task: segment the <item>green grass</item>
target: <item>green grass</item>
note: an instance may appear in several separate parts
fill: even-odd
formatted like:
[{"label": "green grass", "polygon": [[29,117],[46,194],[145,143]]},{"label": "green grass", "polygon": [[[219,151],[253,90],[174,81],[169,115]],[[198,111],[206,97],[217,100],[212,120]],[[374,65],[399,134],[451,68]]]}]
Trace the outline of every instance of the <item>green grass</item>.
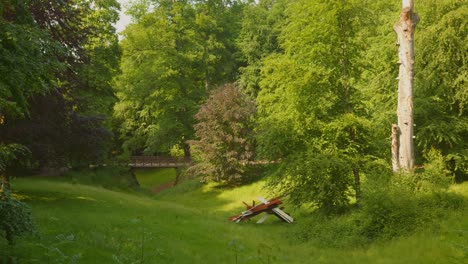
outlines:
[{"label": "green grass", "polygon": [[134,172],[137,179],[141,187],[149,189],[167,183],[175,181],[176,177],[176,170],[173,168],[168,168],[156,169],[146,168],[144,169],[135,169]]},{"label": "green grass", "polygon": [[[300,242],[291,235],[299,231],[306,215],[298,211],[293,213],[296,223],[291,225],[285,224],[271,216],[263,225],[257,225],[254,221],[240,224],[228,223],[227,218],[243,210],[242,201],[250,202],[258,195],[269,196],[261,181],[250,185],[234,189],[224,189],[212,184],[204,185],[195,181],[187,181],[173,189],[164,191],[155,197],[119,192],[91,186],[46,180],[16,179],[13,183],[16,197],[30,204],[39,227],[41,238],[21,237],[15,247],[10,247],[0,239],[0,263],[9,256],[15,256],[18,263],[465,263],[468,259],[468,222],[466,210],[448,213],[437,229],[422,231],[410,236],[398,238],[388,242],[380,242],[365,248],[352,247],[343,249],[317,246],[314,241]],[[453,187],[454,192],[468,196],[468,184]]]},{"label": "green grass", "polygon": [[95,186],[99,186],[107,189],[111,189],[123,191],[135,190],[137,186],[135,180],[132,178],[128,168],[122,167],[108,166],[110,167],[102,167],[78,171],[69,171],[63,175],[57,176],[29,176],[28,181],[48,181],[78,184]]}]

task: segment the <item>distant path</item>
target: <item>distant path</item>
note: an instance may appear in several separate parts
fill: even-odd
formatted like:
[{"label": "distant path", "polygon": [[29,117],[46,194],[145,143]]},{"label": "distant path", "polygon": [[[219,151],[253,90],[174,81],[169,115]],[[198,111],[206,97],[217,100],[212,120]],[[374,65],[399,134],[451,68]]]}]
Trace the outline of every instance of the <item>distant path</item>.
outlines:
[{"label": "distant path", "polygon": [[189,158],[183,157],[185,158],[178,158],[159,156],[131,156],[129,166],[136,168],[176,168],[180,167],[189,166],[192,164],[192,160]]}]

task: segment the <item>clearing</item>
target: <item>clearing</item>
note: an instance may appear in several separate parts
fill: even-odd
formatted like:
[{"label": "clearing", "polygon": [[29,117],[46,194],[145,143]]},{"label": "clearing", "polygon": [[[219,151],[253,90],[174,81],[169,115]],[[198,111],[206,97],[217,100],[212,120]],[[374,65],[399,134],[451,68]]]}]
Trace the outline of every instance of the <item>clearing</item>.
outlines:
[{"label": "clearing", "polygon": [[[306,216],[305,210],[291,210],[291,204],[285,204],[296,220],[294,224],[286,224],[272,216],[261,226],[254,221],[238,224],[227,221],[228,217],[237,214],[244,209],[242,201],[250,202],[258,195],[271,196],[261,187],[265,184],[261,181],[235,189],[222,189],[212,184],[202,184],[196,181],[187,181],[173,188],[154,195],[139,193],[113,191],[99,187],[46,179],[35,179],[25,178],[13,180],[14,197],[27,202],[31,206],[40,231],[40,237],[33,238],[29,237],[19,238],[16,247],[8,247],[4,241],[0,240],[0,261],[12,255],[17,257],[17,263],[297,263],[460,263],[468,257],[467,236],[468,224],[466,211],[454,213],[447,217],[436,232],[430,230],[384,243],[377,243],[365,248],[322,248],[315,246],[314,241],[302,242],[294,236],[302,228],[301,222]],[[468,183],[457,189],[467,195]]]}]

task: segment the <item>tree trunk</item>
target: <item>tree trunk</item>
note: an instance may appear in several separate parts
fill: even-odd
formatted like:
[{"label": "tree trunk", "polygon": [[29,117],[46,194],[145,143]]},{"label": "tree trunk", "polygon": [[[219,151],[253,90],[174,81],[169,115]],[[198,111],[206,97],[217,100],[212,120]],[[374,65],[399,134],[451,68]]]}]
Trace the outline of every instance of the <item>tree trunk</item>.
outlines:
[{"label": "tree trunk", "polygon": [[399,161],[399,157],[398,152],[399,146],[398,142],[399,132],[398,125],[394,124],[392,124],[391,144],[392,162],[392,168],[394,172],[398,172],[400,170]]},{"label": "tree trunk", "polygon": [[358,206],[361,204],[361,193],[360,184],[361,186],[360,174],[359,169],[355,168],[354,170],[353,168],[353,172],[355,184],[355,192],[356,202]]},{"label": "tree trunk", "polygon": [[399,46],[399,68],[398,105],[397,112],[398,118],[399,142],[398,157],[398,170],[402,170],[406,172],[411,172],[414,166],[413,117],[413,78],[414,74],[413,70],[414,58],[414,43],[413,38],[416,25],[419,19],[416,13],[413,12],[413,0],[403,0],[403,4],[399,22],[395,24],[394,29],[398,37],[397,45]]},{"label": "tree trunk", "polygon": [[190,146],[188,143],[184,143],[183,146],[184,156],[185,158],[189,158],[191,157],[191,153]]},{"label": "tree trunk", "polygon": [[0,195],[0,199],[8,199],[10,196],[10,179],[8,175],[4,172],[2,172],[0,173],[1,177],[1,182]]}]

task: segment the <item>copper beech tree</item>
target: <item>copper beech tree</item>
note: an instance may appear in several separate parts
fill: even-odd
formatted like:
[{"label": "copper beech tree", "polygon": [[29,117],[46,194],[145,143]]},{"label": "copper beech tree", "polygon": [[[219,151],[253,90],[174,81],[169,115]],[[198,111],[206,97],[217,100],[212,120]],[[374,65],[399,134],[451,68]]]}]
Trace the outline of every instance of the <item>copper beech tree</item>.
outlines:
[{"label": "copper beech tree", "polygon": [[254,101],[244,93],[235,84],[228,84],[217,89],[212,92],[206,103],[202,105],[195,117],[198,122],[195,126],[195,134],[198,139],[190,142],[192,152],[198,161],[191,170],[210,179],[218,182],[222,181],[232,184],[240,182],[248,165],[254,159],[253,118],[256,112],[256,107]]}]

